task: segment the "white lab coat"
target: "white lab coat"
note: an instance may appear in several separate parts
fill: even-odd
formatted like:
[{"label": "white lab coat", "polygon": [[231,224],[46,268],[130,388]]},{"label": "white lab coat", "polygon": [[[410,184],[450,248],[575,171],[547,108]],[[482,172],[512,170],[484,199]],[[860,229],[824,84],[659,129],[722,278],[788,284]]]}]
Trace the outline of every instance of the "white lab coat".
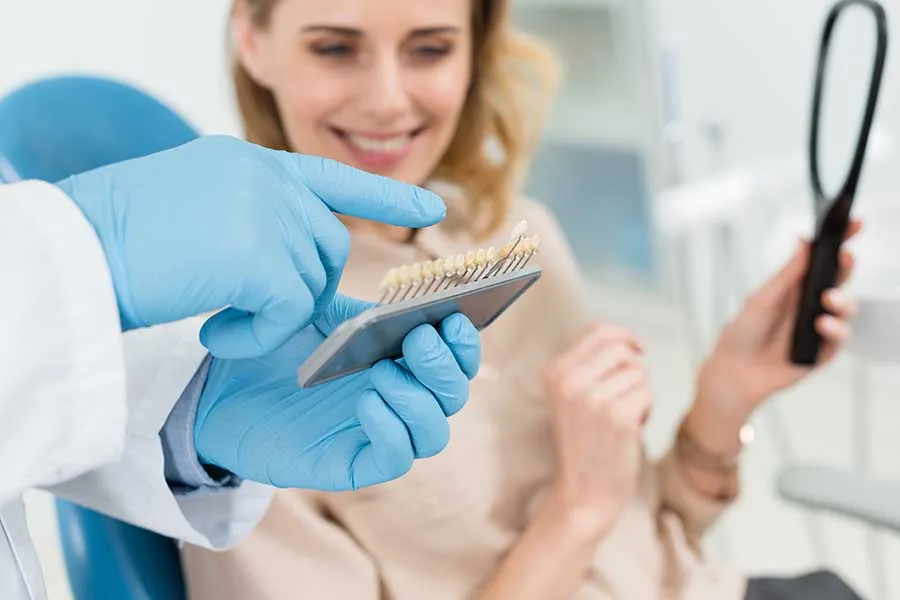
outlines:
[{"label": "white lab coat", "polygon": [[37,486],[115,517],[191,543],[217,549],[231,546],[256,525],[266,509],[271,491],[251,482],[235,489],[197,496],[175,497],[166,485],[159,433],[169,413],[206,353],[198,341],[198,319],[121,334],[113,290],[104,255],[94,232],[75,205],[56,186],[32,181],[0,187],[0,526],[0,598],[7,600],[46,598],[40,568],[26,529],[20,493]]}]

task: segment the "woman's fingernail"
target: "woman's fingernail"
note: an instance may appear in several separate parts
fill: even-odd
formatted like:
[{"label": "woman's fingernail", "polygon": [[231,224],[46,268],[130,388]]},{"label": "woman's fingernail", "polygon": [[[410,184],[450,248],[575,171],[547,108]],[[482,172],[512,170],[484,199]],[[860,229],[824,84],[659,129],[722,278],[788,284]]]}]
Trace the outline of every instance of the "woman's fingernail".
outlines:
[{"label": "woman's fingernail", "polygon": [[847,298],[845,294],[841,290],[837,289],[830,289],[826,294],[826,298],[829,304],[836,308],[841,308],[847,304]]},{"label": "woman's fingernail", "polygon": [[839,334],[841,331],[841,325],[840,321],[836,318],[832,316],[825,316],[822,320],[822,326],[826,333],[833,334]]}]

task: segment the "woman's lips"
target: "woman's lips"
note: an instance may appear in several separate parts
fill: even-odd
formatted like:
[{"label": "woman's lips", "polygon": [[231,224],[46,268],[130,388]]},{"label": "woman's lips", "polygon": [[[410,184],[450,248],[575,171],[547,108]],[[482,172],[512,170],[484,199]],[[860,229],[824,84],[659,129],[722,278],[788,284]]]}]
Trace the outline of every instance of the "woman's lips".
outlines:
[{"label": "woman's lips", "polygon": [[384,168],[394,166],[408,156],[412,151],[416,139],[425,128],[419,128],[415,130],[393,134],[367,134],[350,132],[333,127],[332,130],[356,162],[365,168]]}]

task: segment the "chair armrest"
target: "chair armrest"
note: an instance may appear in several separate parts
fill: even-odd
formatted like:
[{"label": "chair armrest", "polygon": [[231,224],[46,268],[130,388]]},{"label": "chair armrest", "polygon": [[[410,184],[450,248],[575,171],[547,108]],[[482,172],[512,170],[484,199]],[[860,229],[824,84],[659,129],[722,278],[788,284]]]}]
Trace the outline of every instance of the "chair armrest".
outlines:
[{"label": "chair armrest", "polygon": [[900,482],[877,479],[836,468],[813,465],[792,465],[782,469],[777,476],[776,486],[779,495],[784,499],[808,508],[823,510],[855,518],[876,526],[900,532]]}]

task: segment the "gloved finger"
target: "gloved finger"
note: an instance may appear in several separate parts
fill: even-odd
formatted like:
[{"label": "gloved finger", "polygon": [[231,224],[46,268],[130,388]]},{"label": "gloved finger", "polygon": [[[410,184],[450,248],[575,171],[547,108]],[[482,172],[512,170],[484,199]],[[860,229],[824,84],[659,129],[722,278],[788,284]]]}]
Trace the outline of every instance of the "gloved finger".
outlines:
[{"label": "gloved finger", "polygon": [[479,332],[467,317],[460,313],[456,313],[443,320],[440,326],[441,336],[449,348],[464,374],[471,380],[476,376],[480,367],[482,350]]},{"label": "gloved finger", "polygon": [[327,336],[331,334],[333,330],[345,321],[354,317],[374,306],[375,303],[364,301],[348,296],[341,294],[336,294],[332,300],[314,319],[314,325],[323,335]]},{"label": "gloved finger", "polygon": [[405,364],[414,377],[432,392],[440,404],[445,415],[450,416],[458,412],[464,405],[468,397],[469,381],[450,349],[434,328],[429,325],[421,325],[409,333],[404,339],[402,347]]},{"label": "gloved finger", "polygon": [[[214,357],[224,359],[252,358],[267,354],[284,344],[290,337],[309,324],[313,314],[314,300],[307,286],[291,267],[284,267],[281,276],[266,284],[262,282],[245,286],[242,295],[234,305],[210,317],[200,330],[200,341]],[[261,306],[255,313],[247,310],[246,306]]]},{"label": "gloved finger", "polygon": [[[298,235],[291,241],[292,245],[290,252],[294,268],[308,288],[315,301],[316,308],[325,304],[323,298],[328,292],[327,288],[328,280],[328,269],[321,256],[314,240],[304,235]],[[265,271],[260,271],[260,277],[267,277]],[[252,307],[243,307],[250,311],[255,309]]]},{"label": "gloved finger", "polygon": [[446,216],[446,205],[436,194],[419,187],[403,183],[381,176],[367,173],[332,160],[315,156],[303,155],[298,157],[295,167],[304,183],[332,210],[345,215],[358,217],[404,227],[425,227],[440,222]]},{"label": "gloved finger", "polygon": [[310,229],[322,268],[324,285],[316,304],[316,313],[329,304],[337,290],[343,271],[349,255],[351,241],[349,233],[344,225],[340,222],[326,205],[316,200],[306,204],[310,225]]},{"label": "gloved finger", "polygon": [[373,390],[366,390],[362,394],[357,405],[357,415],[362,428],[369,440],[369,444],[363,447],[350,465],[350,487],[354,490],[396,479],[409,471],[414,461],[414,452],[408,431],[402,420],[393,412],[378,393]]},{"label": "gloved finger", "polygon": [[370,369],[370,381],[375,389],[398,417],[404,422],[412,442],[415,458],[424,458],[434,456],[444,449],[449,441],[450,433],[449,425],[441,407],[432,393],[414,378],[411,373],[392,360],[381,360]]}]

